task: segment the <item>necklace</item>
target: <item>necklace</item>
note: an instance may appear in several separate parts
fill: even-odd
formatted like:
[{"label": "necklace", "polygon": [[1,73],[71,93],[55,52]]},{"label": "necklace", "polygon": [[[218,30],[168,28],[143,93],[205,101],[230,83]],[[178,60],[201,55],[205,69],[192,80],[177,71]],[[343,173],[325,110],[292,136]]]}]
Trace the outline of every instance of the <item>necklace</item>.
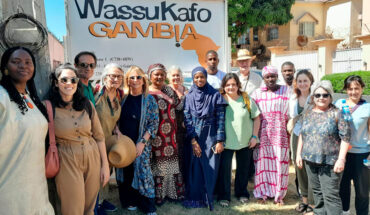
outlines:
[{"label": "necklace", "polygon": [[29,108],[32,109],[34,108],[33,104],[30,102],[26,96],[26,94],[21,93],[21,95],[24,100]]}]

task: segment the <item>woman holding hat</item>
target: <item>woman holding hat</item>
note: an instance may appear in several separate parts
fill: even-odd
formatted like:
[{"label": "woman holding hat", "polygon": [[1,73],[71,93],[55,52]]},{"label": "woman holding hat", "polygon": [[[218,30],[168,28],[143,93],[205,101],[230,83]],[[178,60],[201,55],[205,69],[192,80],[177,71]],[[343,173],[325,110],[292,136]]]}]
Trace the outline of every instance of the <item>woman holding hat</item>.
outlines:
[{"label": "woman holding hat", "polygon": [[298,167],[302,169],[304,160],[308,177],[309,183],[312,189],[315,205],[314,214],[322,214],[335,215],[342,214],[342,203],[339,194],[340,183],[346,160],[346,155],[351,137],[350,132],[350,126],[344,119],[341,111],[332,104],[333,89],[330,81],[324,80],[313,86],[311,100],[313,106],[312,110],[307,111],[302,117],[302,126],[298,142],[296,161]]},{"label": "woman holding hat", "polygon": [[26,214],[33,215],[37,214],[50,215],[54,215],[54,211],[52,206],[49,201],[47,183],[45,175],[45,139],[48,129],[48,120],[46,108],[42,104],[37,94],[36,87],[34,81],[36,73],[36,64],[35,57],[29,49],[22,47],[14,47],[5,50],[1,58],[1,64],[0,68],[2,76],[0,83],[0,193],[0,208],[2,214],[22,215]]},{"label": "woman holding hat", "polygon": [[119,194],[121,205],[129,210],[136,210],[136,206],[149,215],[156,215],[155,200],[155,195],[153,175],[150,164],[150,158],[152,147],[150,139],[155,139],[158,127],[158,106],[154,98],[148,92],[149,85],[148,80],[142,69],[136,66],[131,66],[127,72],[124,79],[125,91],[126,95],[122,102],[122,112],[118,123],[119,131],[130,138],[136,145],[136,159],[133,164],[123,168],[118,168],[116,172],[116,176],[119,190]]},{"label": "woman holding hat", "polygon": [[196,67],[192,72],[192,78],[194,83],[185,98],[185,106],[184,110],[185,118],[185,124],[187,131],[187,136],[192,148],[192,152],[187,162],[189,166],[187,175],[186,186],[186,199],[183,203],[184,206],[193,208],[204,207],[208,207],[213,211],[213,196],[219,167],[220,155],[224,148],[225,136],[225,108],[227,104],[222,95],[207,82],[207,71],[202,67]]},{"label": "woman holding hat", "polygon": [[156,203],[160,205],[163,204],[166,197],[173,200],[182,200],[184,191],[183,180],[180,170],[179,165],[178,149],[176,139],[177,122],[176,121],[175,109],[181,109],[180,105],[183,105],[174,90],[170,86],[165,85],[166,71],[165,67],[161,64],[154,64],[149,66],[148,70],[148,74],[151,81],[151,84],[149,88],[149,93],[156,99],[159,110],[159,125],[157,135],[152,144],[153,148],[152,149],[153,156],[152,163],[152,167],[156,189]]},{"label": "woman holding hat", "polygon": [[[106,65],[103,71],[101,78],[101,85],[97,85],[94,92],[95,96],[96,110],[99,117],[104,134],[107,153],[109,153],[111,146],[109,141],[106,141],[112,136],[118,120],[120,116],[121,112],[121,102],[123,98],[123,79],[124,73],[120,66],[114,63],[109,63],[111,64]],[[115,211],[118,209],[116,207],[105,199],[108,195],[109,189],[109,184],[100,190],[99,201],[100,205],[99,209],[107,211]]]},{"label": "woman holding hat", "polygon": [[265,66],[262,71],[263,78],[266,86],[258,89],[252,94],[252,96],[261,111],[261,124],[259,133],[260,143],[254,152],[254,158],[256,170],[255,176],[254,195],[257,198],[261,199],[261,203],[265,202],[267,198],[273,198],[274,202],[281,205],[286,194],[288,185],[289,167],[289,140],[286,127],[288,119],[289,98],[290,92],[286,86],[281,86],[276,84],[278,76],[278,70],[272,66]]}]

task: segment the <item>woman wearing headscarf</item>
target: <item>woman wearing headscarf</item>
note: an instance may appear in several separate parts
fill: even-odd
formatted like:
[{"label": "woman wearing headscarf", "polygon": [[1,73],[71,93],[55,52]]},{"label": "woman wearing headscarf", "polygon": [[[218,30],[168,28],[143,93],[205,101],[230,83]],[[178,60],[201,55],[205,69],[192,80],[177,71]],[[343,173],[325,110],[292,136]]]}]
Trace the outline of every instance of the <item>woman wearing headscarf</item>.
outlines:
[{"label": "woman wearing headscarf", "polygon": [[[124,73],[120,66],[114,63],[106,64],[101,77],[101,85],[97,85],[94,94],[96,105],[95,107],[104,133],[105,138],[106,150],[108,154],[111,146],[107,140],[111,137],[118,121],[121,113],[121,102],[123,98],[123,89],[122,91]],[[105,187],[100,189],[99,196],[99,204],[100,202],[99,210],[109,211],[109,212],[118,210],[113,204],[104,199],[109,196],[109,182]]]},{"label": "woman wearing headscarf", "polygon": [[168,198],[172,200],[182,200],[184,191],[183,180],[179,167],[178,150],[176,140],[176,135],[177,125],[175,113],[175,109],[181,104],[177,95],[172,88],[165,84],[166,72],[166,68],[161,64],[154,64],[149,66],[148,73],[151,83],[149,87],[149,94],[153,96],[157,102],[159,110],[159,125],[156,138],[152,142],[152,167],[156,191],[156,204],[160,205],[164,203],[165,198]]},{"label": "woman wearing headscarf", "polygon": [[49,202],[47,184],[45,174],[45,145],[44,143],[48,128],[47,115],[46,109],[42,104],[38,98],[34,80],[36,73],[36,62],[32,53],[29,49],[22,47],[14,47],[6,50],[3,54],[1,60],[1,71],[2,77],[0,83],[0,192],[0,210],[2,214],[25,215],[23,214],[32,215],[40,214],[51,215],[55,214],[53,208]]},{"label": "woman wearing headscarf", "polygon": [[208,207],[213,211],[213,195],[218,173],[220,154],[224,150],[225,132],[225,108],[227,104],[222,95],[207,82],[207,71],[202,67],[196,67],[192,72],[192,78],[194,83],[185,98],[185,106],[184,110],[185,118],[185,124],[187,131],[187,137],[192,147],[192,154],[190,154],[187,162],[189,166],[188,168],[186,190],[186,200],[182,203],[186,207],[190,207],[194,208],[201,207]]},{"label": "woman wearing headscarf", "polygon": [[255,175],[254,192],[254,196],[260,200],[261,204],[265,202],[267,198],[274,198],[274,202],[281,205],[286,194],[288,185],[289,167],[289,140],[287,132],[287,127],[290,90],[287,86],[283,86],[276,84],[278,76],[278,70],[272,66],[265,66],[262,71],[263,78],[265,85],[253,92],[252,97],[260,109],[261,113],[261,124],[259,133],[260,143],[254,152],[254,158],[256,171]]}]

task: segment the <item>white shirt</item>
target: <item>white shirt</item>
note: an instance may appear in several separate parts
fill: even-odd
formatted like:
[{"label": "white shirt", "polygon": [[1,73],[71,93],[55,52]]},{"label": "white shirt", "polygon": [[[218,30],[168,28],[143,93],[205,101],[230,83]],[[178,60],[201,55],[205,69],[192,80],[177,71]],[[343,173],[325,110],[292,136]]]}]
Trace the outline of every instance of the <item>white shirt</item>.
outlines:
[{"label": "white shirt", "polygon": [[207,74],[207,81],[213,88],[218,89],[221,87],[221,83],[223,78],[226,74],[226,73],[220,70],[218,70],[216,74],[213,75]]},{"label": "white shirt", "polygon": [[241,91],[247,92],[250,95],[257,89],[261,86],[262,80],[262,79],[257,73],[250,71],[249,76],[246,77],[239,73],[238,71],[238,75],[241,83]]}]

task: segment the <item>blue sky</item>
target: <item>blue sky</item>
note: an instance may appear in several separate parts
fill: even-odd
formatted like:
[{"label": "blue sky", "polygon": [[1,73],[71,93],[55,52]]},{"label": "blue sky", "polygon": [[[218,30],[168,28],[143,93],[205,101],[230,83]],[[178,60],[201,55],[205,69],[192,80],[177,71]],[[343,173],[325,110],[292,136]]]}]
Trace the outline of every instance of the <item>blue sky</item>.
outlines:
[{"label": "blue sky", "polygon": [[64,0],[44,0],[46,17],[47,26],[49,30],[50,31],[60,40],[62,41],[64,36],[66,35],[66,24],[65,13]]}]

